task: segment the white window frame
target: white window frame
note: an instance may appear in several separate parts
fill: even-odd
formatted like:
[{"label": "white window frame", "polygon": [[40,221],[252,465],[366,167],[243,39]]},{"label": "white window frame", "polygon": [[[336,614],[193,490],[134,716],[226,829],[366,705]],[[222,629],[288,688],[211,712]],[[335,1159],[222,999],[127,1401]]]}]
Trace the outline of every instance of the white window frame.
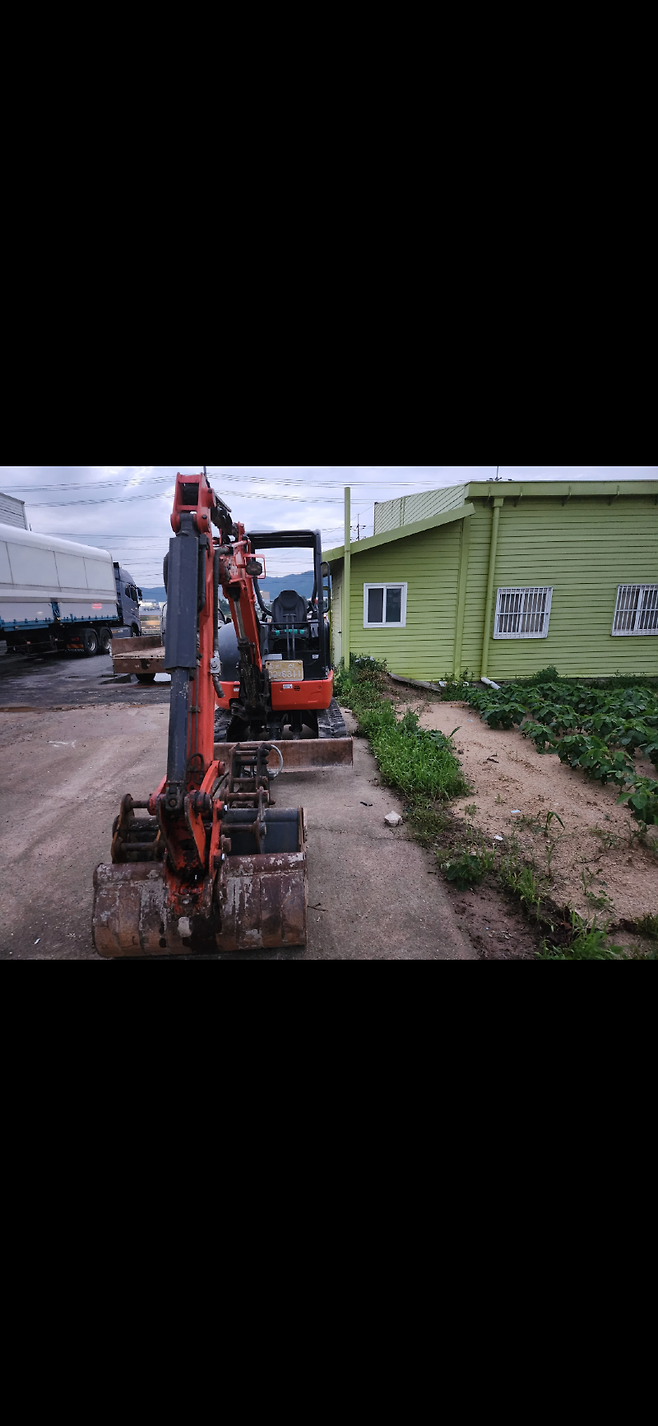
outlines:
[{"label": "white window frame", "polygon": [[[494,620],[493,639],[534,639],[547,637],[549,627],[553,586],[523,586],[511,587],[498,587]],[[513,613],[520,613],[521,620],[533,618],[533,606],[538,595],[544,595],[545,599],[542,626],[539,630],[525,630],[511,631],[507,629],[500,630],[500,624]],[[509,603],[505,596],[526,595],[519,610],[513,611],[500,606]]]},{"label": "white window frame", "polygon": [[[363,610],[363,628],[394,629],[406,627],[407,587],[407,583],[400,581],[364,583],[363,588],[364,601]],[[385,591],[383,606],[383,612],[386,613],[386,604],[387,592],[389,588],[402,591],[401,604],[401,618],[399,622],[389,622],[385,621],[374,623],[368,622],[368,613],[369,591],[373,589],[381,589]]]},{"label": "white window frame", "polygon": [[[645,585],[641,584],[627,584],[618,586],[615,610],[611,632],[612,636],[633,636],[658,635],[658,584]],[[638,627],[644,621],[650,623],[651,627]],[[615,627],[623,623],[630,624],[630,627]],[[632,607],[636,595],[638,596],[636,607]]]}]

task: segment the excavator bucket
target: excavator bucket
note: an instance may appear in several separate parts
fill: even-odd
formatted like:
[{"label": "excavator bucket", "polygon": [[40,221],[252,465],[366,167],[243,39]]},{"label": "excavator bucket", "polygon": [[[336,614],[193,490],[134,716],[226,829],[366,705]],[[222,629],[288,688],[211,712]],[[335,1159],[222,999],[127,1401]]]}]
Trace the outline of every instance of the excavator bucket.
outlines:
[{"label": "excavator bucket", "polygon": [[295,852],[229,857],[215,903],[187,917],[172,913],[162,864],[142,863],[97,866],[94,877],[93,941],[99,955],[110,958],[243,952],[305,946],[307,934],[307,887],[305,850]]},{"label": "excavator bucket", "polygon": [[[203,786],[211,790],[186,797],[183,839],[177,843],[173,835],[181,823],[167,824],[160,794],[140,804],[125,795],[113,829],[112,864],[100,864],[94,873],[93,940],[99,954],[108,958],[241,952],[305,946],[307,931],[306,820],[303,808],[279,808],[270,804],[268,760],[271,744],[242,744],[223,749],[230,771],[217,775],[224,763],[211,765]],[[194,856],[194,833],[201,840],[203,870],[191,877],[184,867],[180,875],[173,868],[178,856]],[[135,809],[149,810],[150,816],[135,816]]]}]

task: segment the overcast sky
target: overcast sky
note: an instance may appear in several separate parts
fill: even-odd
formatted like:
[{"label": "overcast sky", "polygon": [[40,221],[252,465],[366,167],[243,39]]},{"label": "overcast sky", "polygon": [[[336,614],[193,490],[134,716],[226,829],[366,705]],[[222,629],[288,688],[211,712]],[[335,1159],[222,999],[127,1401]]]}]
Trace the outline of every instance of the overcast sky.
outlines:
[{"label": "overcast sky", "polygon": [[[203,466],[182,466],[100,466],[94,467],[0,466],[0,490],[26,501],[28,523],[34,531],[53,534],[109,549],[143,587],[162,585],[162,562],[172,532],[169,523],[176,472],[197,474]],[[233,519],[242,521],[248,530],[320,529],[325,549],[342,542],[344,486],[351,486],[352,538],[357,538],[357,520],[361,537],[373,534],[373,502],[471,480],[486,480],[495,477],[497,467],[451,466],[337,466],[265,467],[207,466],[212,485],[232,510]],[[658,479],[658,467],[502,466],[499,472],[504,480],[593,480]],[[265,567],[273,576],[310,568],[307,551],[268,552]]]}]

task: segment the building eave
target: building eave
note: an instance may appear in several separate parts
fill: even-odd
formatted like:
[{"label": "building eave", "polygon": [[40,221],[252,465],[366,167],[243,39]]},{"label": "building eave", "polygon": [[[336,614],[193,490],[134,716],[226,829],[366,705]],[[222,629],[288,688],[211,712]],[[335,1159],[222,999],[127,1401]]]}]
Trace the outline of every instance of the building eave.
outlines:
[{"label": "building eave", "polygon": [[[350,553],[353,558],[370,550],[401,539],[405,539],[428,530],[471,516],[476,511],[473,504],[466,504],[444,512],[425,520],[415,522],[350,544]],[[342,545],[323,553],[323,560],[330,563],[339,561],[344,558],[344,546]]]}]

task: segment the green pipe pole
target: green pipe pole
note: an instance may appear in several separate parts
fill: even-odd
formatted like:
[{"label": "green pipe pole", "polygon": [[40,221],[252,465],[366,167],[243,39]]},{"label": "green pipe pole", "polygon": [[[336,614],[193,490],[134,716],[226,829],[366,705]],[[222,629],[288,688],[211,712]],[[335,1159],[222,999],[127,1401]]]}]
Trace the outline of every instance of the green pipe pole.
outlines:
[{"label": "green pipe pole", "polygon": [[345,667],[349,672],[350,662],[350,631],[351,609],[351,553],[350,544],[351,540],[350,527],[351,505],[351,491],[349,487],[345,487],[344,494],[344,518],[345,522],[344,535],[344,568],[342,610],[342,653]]},{"label": "green pipe pole", "polygon": [[470,518],[464,517],[462,521],[457,612],[453,667],[453,678],[458,679],[462,672],[461,662],[466,599],[470,538]]},{"label": "green pipe pole", "polygon": [[488,575],[484,621],[480,678],[487,676],[490,630],[494,583],[500,511],[503,504],[503,498],[495,498],[493,502],[493,512],[491,532]]}]

